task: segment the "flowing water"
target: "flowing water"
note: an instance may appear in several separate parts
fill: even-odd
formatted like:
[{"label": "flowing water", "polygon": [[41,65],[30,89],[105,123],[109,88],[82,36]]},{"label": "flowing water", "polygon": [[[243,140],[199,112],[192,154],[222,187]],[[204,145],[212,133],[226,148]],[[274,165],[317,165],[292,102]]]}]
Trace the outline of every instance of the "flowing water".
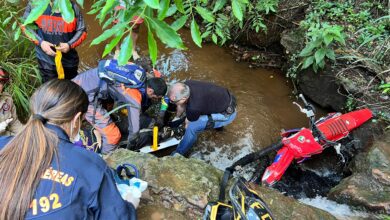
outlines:
[{"label": "flowing water", "polygon": [[[202,159],[221,169],[231,165],[234,161],[251,152],[267,146],[277,141],[281,129],[300,128],[308,125],[308,119],[291,103],[296,100],[291,94],[292,86],[280,72],[263,69],[250,69],[246,63],[237,63],[227,49],[206,43],[200,48],[193,44],[189,32],[184,30],[181,34],[188,50],[183,51],[166,48],[159,42],[159,58],[157,66],[158,70],[168,76],[171,81],[190,79],[212,82],[225,87],[232,91],[238,101],[238,114],[236,120],[221,132],[209,131],[200,134],[197,142],[191,152],[191,157]],[[78,49],[81,58],[80,71],[96,67],[104,48],[105,44],[89,47],[90,42],[102,32],[93,16],[86,15],[85,19],[88,29],[88,38]],[[138,43],[140,50],[140,55],[147,55],[147,37],[145,27],[141,26]],[[89,9],[88,5],[84,8]]]},{"label": "flowing water", "polygon": [[[277,139],[281,128],[305,127],[308,121],[292,103],[295,99],[291,97],[292,87],[281,74],[273,71],[262,69],[251,69],[244,63],[237,63],[227,50],[211,44],[205,44],[200,48],[193,44],[188,31],[181,34],[188,49],[183,51],[164,48],[162,44],[159,44],[159,58],[157,69],[168,76],[170,80],[179,80],[192,79],[212,82],[230,89],[238,100],[238,115],[235,121],[222,132],[205,132],[200,135],[197,143],[193,148],[194,157],[201,157],[221,169],[231,164],[234,159],[253,151],[269,145]],[[88,26],[88,38],[78,49],[81,59],[80,69],[84,70],[96,66],[104,49],[104,44],[96,46],[88,47],[92,39],[102,33],[92,16],[86,16],[86,22]],[[140,54],[148,55],[145,29],[142,25],[139,37]],[[201,156],[198,152],[204,152]]]}]

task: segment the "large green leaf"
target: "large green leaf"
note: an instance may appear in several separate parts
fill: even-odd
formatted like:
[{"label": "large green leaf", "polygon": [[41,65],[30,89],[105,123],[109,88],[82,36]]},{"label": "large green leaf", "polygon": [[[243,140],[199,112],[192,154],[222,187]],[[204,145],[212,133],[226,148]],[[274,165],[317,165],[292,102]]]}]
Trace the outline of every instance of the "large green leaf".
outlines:
[{"label": "large green leaf", "polygon": [[183,43],[181,38],[174,29],[172,29],[169,25],[164,22],[154,18],[146,17],[146,18],[148,22],[154,30],[160,40],[169,47],[174,48],[182,49],[186,49]]},{"label": "large green leaf", "polygon": [[193,40],[198,47],[202,47],[201,42],[202,44],[202,40],[198,25],[195,20],[194,18],[191,23],[191,35]]},{"label": "large green leaf", "polygon": [[160,3],[160,9],[158,11],[158,18],[159,20],[163,20],[166,17],[168,9],[169,9],[170,1],[171,0],[161,0]]},{"label": "large green leaf", "polygon": [[107,39],[113,35],[119,32],[125,28],[128,24],[126,23],[121,23],[116,25],[110,29],[105,30],[101,35],[94,39],[91,43],[91,45],[96,45]]},{"label": "large green leaf", "polygon": [[118,59],[118,64],[120,65],[124,65],[128,62],[132,55],[132,45],[131,34],[128,34],[123,41],[120,48],[121,48],[120,51]]},{"label": "large green leaf", "polygon": [[154,9],[159,9],[160,5],[159,6],[159,1],[157,0],[143,0],[143,2],[144,2],[150,7]]},{"label": "large green leaf", "polygon": [[102,57],[104,57],[111,52],[114,47],[118,44],[122,37],[124,33],[123,32],[121,33],[114,38],[110,43],[105,46],[105,49],[103,53]]},{"label": "large green leaf", "polygon": [[327,47],[333,40],[333,36],[329,34],[326,34],[324,37],[324,41]]},{"label": "large green leaf", "polygon": [[176,13],[177,12],[177,8],[176,5],[173,4],[168,10],[166,16],[169,17]]},{"label": "large green leaf", "polygon": [[302,68],[302,69],[306,69],[308,67],[313,64],[314,60],[314,57],[312,56],[305,58]]},{"label": "large green leaf", "polygon": [[217,0],[214,6],[213,11],[214,12],[216,12],[223,8],[227,1],[228,0]]},{"label": "large green leaf", "polygon": [[176,6],[179,11],[180,12],[184,14],[185,12],[182,0],[174,0],[174,2]]},{"label": "large green leaf", "polygon": [[30,13],[24,22],[23,25],[26,25],[31,23],[38,19],[39,16],[43,14],[43,13],[46,9],[48,6],[50,2],[50,0],[40,0],[38,1],[33,1],[32,7],[33,7]]},{"label": "large green leaf", "polygon": [[299,56],[302,57],[308,56],[311,55],[314,48],[314,45],[313,44],[310,44],[306,45],[306,47],[300,52]]},{"label": "large green leaf", "polygon": [[243,19],[243,12],[239,1],[237,0],[232,0],[232,7],[234,16],[240,21],[244,20]]},{"label": "large green leaf", "polygon": [[99,23],[100,21],[100,23],[105,19],[106,15],[111,8],[113,8],[114,5],[116,0],[107,0],[106,3],[101,11],[99,15],[100,15]]},{"label": "large green leaf", "polygon": [[188,18],[188,16],[186,15],[184,15],[182,16],[174,22],[171,25],[172,29],[176,31],[183,27],[185,24]]},{"label": "large green leaf", "polygon": [[2,26],[5,26],[9,23],[12,18],[10,15],[9,17],[8,17],[3,21]]},{"label": "large green leaf", "polygon": [[205,8],[198,6],[195,7],[196,11],[200,14],[202,18],[211,23],[214,23],[215,21],[215,19],[213,13],[208,10]]},{"label": "large green leaf", "polygon": [[21,30],[19,27],[15,33],[14,37],[14,41],[17,41],[18,40],[20,36]]},{"label": "large green leaf", "polygon": [[59,9],[64,20],[68,23],[72,22],[73,21],[75,17],[73,8],[71,3],[70,0],[59,0]]},{"label": "large green leaf", "polygon": [[316,51],[314,57],[315,55],[316,64],[318,64],[322,61],[323,61],[326,54],[326,50],[323,48],[321,48]]},{"label": "large green leaf", "polygon": [[152,32],[149,28],[148,30],[148,45],[150,57],[152,61],[153,65],[154,66],[157,60],[157,44]]},{"label": "large green leaf", "polygon": [[335,54],[333,50],[331,49],[327,49],[326,52],[326,57],[327,57],[332,60],[334,61],[335,59]]}]

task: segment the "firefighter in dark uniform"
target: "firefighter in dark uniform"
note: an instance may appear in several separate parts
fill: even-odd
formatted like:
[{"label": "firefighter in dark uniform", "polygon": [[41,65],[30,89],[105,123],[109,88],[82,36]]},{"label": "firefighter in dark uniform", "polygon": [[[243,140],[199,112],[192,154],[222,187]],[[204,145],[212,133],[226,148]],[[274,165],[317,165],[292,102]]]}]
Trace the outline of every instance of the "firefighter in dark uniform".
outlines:
[{"label": "firefighter in dark uniform", "polygon": [[[51,80],[38,89],[31,98],[30,107],[32,115],[21,132],[14,137],[0,137],[0,199],[0,219],[135,219],[135,210],[133,205],[123,200],[116,187],[112,172],[101,157],[73,144],[72,140],[78,133],[82,119],[87,111],[88,103],[88,98],[84,91],[76,84],[67,80]],[[128,196],[126,200],[133,201]]]}]

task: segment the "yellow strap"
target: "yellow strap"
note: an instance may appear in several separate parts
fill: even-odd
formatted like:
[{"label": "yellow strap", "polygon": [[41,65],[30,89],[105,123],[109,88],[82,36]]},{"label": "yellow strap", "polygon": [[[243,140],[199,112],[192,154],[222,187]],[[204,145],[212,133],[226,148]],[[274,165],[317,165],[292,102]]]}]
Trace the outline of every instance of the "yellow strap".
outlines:
[{"label": "yellow strap", "polygon": [[61,51],[57,50],[56,49],[55,63],[58,76],[58,79],[63,79],[65,78],[64,73],[64,71],[61,60],[62,59],[62,55]]}]

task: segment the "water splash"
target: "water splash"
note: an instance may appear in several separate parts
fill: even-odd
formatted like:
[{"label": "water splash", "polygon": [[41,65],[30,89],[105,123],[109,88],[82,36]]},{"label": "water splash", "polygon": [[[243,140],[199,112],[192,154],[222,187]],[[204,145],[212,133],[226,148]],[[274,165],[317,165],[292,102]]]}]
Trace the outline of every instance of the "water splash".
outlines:
[{"label": "water splash", "polygon": [[172,73],[174,73],[182,71],[187,72],[189,68],[189,60],[187,59],[187,55],[181,50],[176,49],[169,53],[169,55],[163,54],[159,60],[157,62],[156,67],[160,72],[166,76],[170,77]]},{"label": "water splash", "polygon": [[354,219],[354,217],[359,217],[366,218],[370,216],[366,213],[358,211],[352,210],[348,205],[336,203],[336,202],[328,200],[327,198],[319,196],[316,197],[311,199],[307,198],[299,199],[299,201],[307,205],[309,205],[326,211],[330,213],[336,217],[340,219]]},{"label": "water splash", "polygon": [[[212,141],[207,141],[203,142],[203,146],[208,146],[208,149],[202,149],[201,152],[197,152],[191,155],[191,157],[203,160],[209,163],[215,167],[221,170],[226,170],[224,169],[230,166],[236,161],[249,153],[253,151],[253,138],[251,132],[246,132],[246,134],[242,137],[238,139],[235,143],[231,144],[225,144],[219,147],[216,147],[216,143]],[[239,149],[235,152],[231,151],[233,145],[235,149]],[[215,151],[208,151],[211,147]]]}]

